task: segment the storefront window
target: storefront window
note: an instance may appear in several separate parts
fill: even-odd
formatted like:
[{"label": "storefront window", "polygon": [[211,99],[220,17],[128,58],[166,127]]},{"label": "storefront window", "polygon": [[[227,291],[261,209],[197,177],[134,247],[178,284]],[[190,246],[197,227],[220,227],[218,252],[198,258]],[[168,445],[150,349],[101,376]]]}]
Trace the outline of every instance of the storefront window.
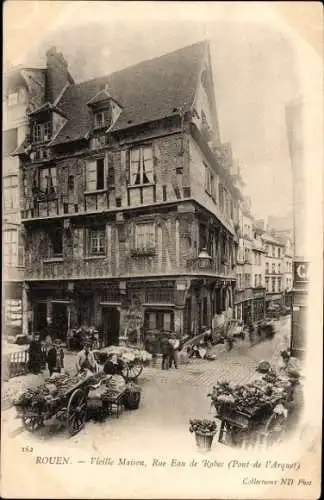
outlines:
[{"label": "storefront window", "polygon": [[149,310],[151,311],[146,311],[145,316],[145,324],[146,330],[173,331],[173,311],[153,310]]}]

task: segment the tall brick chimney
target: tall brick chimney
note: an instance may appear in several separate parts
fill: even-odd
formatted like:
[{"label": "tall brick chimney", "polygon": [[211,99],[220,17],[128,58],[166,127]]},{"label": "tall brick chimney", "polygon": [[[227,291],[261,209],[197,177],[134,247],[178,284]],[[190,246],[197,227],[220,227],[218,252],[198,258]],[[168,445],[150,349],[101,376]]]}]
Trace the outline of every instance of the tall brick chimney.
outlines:
[{"label": "tall brick chimney", "polygon": [[48,50],[46,54],[47,60],[47,98],[46,100],[52,103],[56,100],[61,93],[66,84],[71,81],[71,77],[68,70],[68,64],[65,59],[62,53],[57,51],[57,50],[54,46]]}]

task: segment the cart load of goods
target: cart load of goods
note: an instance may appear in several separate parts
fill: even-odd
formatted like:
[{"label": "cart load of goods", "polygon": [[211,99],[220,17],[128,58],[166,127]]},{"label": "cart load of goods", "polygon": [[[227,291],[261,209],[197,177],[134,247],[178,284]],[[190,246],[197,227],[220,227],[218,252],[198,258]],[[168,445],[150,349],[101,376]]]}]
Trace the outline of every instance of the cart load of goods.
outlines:
[{"label": "cart load of goods", "polygon": [[251,416],[258,416],[260,417],[268,415],[277,405],[286,399],[290,384],[288,380],[273,373],[264,375],[263,380],[256,380],[245,385],[234,385],[227,382],[218,382],[213,388],[212,392],[209,396],[216,409],[219,416],[225,416],[234,413],[239,413]]},{"label": "cart load of goods", "polygon": [[13,402],[17,409],[21,409],[28,408],[40,411],[46,408],[58,405],[66,396],[69,393],[76,387],[86,382],[90,384],[94,384],[98,383],[100,378],[104,377],[104,374],[99,374],[88,376],[86,374],[82,374],[72,377],[67,374],[56,374],[45,381],[45,383],[35,388],[29,389],[16,397]]},{"label": "cart load of goods", "polygon": [[119,359],[125,363],[130,364],[141,364],[145,366],[149,364],[150,360],[152,359],[152,355],[146,351],[135,348],[133,348],[122,346],[110,346],[100,351],[105,353],[109,356],[110,355],[116,355],[118,359]]}]

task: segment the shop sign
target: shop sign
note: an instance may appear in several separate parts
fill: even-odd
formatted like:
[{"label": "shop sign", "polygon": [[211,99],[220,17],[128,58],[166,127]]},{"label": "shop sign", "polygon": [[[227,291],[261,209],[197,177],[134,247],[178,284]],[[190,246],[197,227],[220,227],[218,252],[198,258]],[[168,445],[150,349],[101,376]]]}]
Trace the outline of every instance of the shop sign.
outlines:
[{"label": "shop sign", "polygon": [[7,299],[5,302],[5,311],[6,325],[11,326],[16,326],[18,327],[22,325],[22,301],[19,299]]},{"label": "shop sign", "polygon": [[309,262],[299,261],[297,261],[293,263],[294,267],[294,282],[295,284],[302,283],[308,283],[309,279],[308,277],[309,271]]}]

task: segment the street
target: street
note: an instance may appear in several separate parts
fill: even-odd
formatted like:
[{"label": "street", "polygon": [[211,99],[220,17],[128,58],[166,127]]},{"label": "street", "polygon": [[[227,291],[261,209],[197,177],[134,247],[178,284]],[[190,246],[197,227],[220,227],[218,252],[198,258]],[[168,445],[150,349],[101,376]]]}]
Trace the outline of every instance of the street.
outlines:
[{"label": "street", "polygon": [[278,364],[281,350],[287,346],[291,318],[285,317],[276,322],[276,334],[272,340],[266,340],[252,346],[246,341],[237,340],[232,351],[227,352],[224,345],[215,346],[214,351],[217,357],[215,361],[192,360],[186,365],[182,365],[177,369],[161,370],[160,362],[156,367],[145,368],[138,382],[143,388],[141,405],[137,411],[125,411],[118,419],[114,416],[103,422],[88,421],[84,429],[78,434],[68,440],[64,430],[57,428],[57,422],[51,423],[31,436],[21,427],[19,420],[14,418],[15,412],[14,408],[3,412],[3,424],[11,437],[19,436],[29,442],[49,443],[60,446],[68,442],[69,447],[76,445],[82,449],[92,449],[97,452],[104,452],[107,447],[116,451],[126,442],[130,449],[140,450],[144,443],[154,449],[168,448],[176,435],[178,440],[183,437],[183,446],[193,446],[193,438],[188,431],[189,418],[212,418],[214,413],[210,406],[210,400],[207,395],[218,380],[228,380],[235,383],[245,383],[258,377],[255,368],[259,360],[271,360]]}]

